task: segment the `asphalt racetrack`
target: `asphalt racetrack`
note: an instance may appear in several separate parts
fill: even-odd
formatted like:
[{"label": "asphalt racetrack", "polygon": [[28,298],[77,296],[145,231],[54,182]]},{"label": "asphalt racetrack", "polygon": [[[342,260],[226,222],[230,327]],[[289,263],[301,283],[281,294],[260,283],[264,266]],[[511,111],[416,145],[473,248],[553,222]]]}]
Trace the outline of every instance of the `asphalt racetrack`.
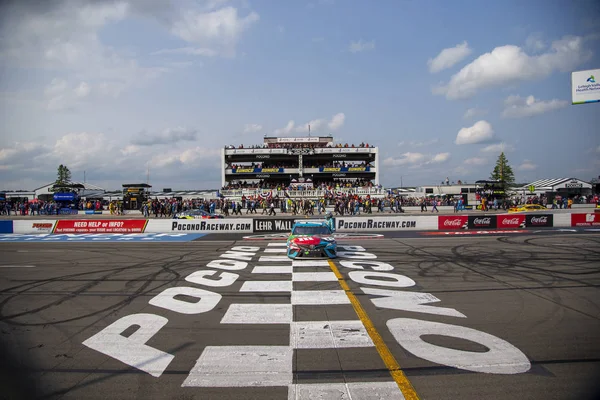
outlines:
[{"label": "asphalt racetrack", "polygon": [[1,399],[41,398],[46,399],[398,399],[406,398],[437,399],[591,399],[598,395],[600,370],[600,233],[553,232],[545,234],[504,234],[481,236],[441,236],[385,237],[372,240],[339,240],[343,254],[330,265],[325,259],[295,264],[286,259],[282,240],[209,235],[188,242],[0,243],[0,277]]}]

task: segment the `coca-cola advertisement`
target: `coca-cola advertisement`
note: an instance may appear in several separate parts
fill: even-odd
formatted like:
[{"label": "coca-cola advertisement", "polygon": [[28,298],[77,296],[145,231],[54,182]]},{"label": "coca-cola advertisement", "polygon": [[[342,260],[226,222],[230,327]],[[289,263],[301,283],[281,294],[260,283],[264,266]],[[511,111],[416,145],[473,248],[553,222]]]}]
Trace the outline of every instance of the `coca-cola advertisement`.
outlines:
[{"label": "coca-cola advertisement", "polygon": [[497,229],[497,219],[495,215],[488,215],[484,214],[482,215],[472,215],[468,216],[468,229]]},{"label": "coca-cola advertisement", "polygon": [[506,228],[514,229],[517,228],[525,228],[526,224],[526,216],[523,214],[512,214],[507,215],[497,215],[497,227],[501,229]]},{"label": "coca-cola advertisement", "polygon": [[464,215],[460,216],[438,216],[438,230],[457,230],[468,229],[468,216]]},{"label": "coca-cola advertisement", "polygon": [[526,226],[531,228],[540,227],[553,227],[553,214],[531,214],[526,216]]}]

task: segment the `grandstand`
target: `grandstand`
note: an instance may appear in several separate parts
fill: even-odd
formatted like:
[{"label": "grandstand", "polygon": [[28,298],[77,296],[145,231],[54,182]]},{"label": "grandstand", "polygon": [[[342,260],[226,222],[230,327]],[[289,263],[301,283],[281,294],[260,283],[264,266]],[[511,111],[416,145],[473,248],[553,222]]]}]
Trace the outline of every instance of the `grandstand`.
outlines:
[{"label": "grandstand", "polygon": [[230,198],[237,198],[268,194],[298,198],[318,198],[323,196],[326,191],[339,193],[350,193],[382,197],[387,193],[379,186],[379,149],[366,143],[355,144],[335,144],[333,137],[309,137],[265,137],[263,144],[247,148],[243,146],[226,146],[222,150],[222,167],[221,174],[222,186],[221,195]]}]

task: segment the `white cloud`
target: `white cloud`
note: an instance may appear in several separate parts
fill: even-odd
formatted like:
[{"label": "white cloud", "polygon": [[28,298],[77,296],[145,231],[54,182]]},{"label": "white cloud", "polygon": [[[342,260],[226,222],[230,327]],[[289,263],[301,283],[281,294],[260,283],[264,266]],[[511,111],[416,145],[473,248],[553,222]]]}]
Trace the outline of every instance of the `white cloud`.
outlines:
[{"label": "white cloud", "polygon": [[535,53],[538,52],[543,51],[547,46],[545,42],[542,37],[541,33],[533,33],[528,36],[525,42],[525,48]]},{"label": "white cloud", "polygon": [[337,131],[345,124],[345,113],[337,113],[328,120],[324,118],[314,119],[306,123],[296,126],[294,121],[290,120],[284,128],[279,128],[274,131],[274,135],[288,134],[294,131],[301,133],[308,133],[310,124],[310,133],[325,133],[325,127],[332,131]]},{"label": "white cloud", "polygon": [[432,73],[436,73],[446,69],[450,68],[461,61],[465,58],[472,53],[472,49],[468,47],[468,44],[465,40],[463,43],[459,44],[454,47],[444,49],[434,58],[428,60],[429,71]]},{"label": "white cloud", "polygon": [[90,85],[86,82],[81,82],[74,90],[75,96],[79,98],[83,98],[88,96],[90,93]]},{"label": "white cloud", "polygon": [[445,152],[443,153],[439,153],[433,156],[429,162],[430,163],[442,163],[448,161],[450,158],[450,154],[449,152]]},{"label": "white cloud", "polygon": [[455,142],[457,145],[470,144],[474,144],[488,142],[494,138],[494,132],[492,126],[486,120],[477,121],[473,126],[460,129],[457,135]]},{"label": "white cloud", "polygon": [[287,134],[291,133],[294,129],[295,125],[295,122],[292,120],[290,120],[284,128],[280,128],[275,130],[274,133],[277,136],[283,134]]},{"label": "white cloud", "polygon": [[136,59],[102,43],[97,33],[108,24],[124,20],[131,12],[131,4],[124,2],[84,2],[75,4],[68,1],[57,1],[35,8],[27,6],[27,2],[18,2],[15,6],[4,9],[5,18],[0,25],[0,62],[6,66],[38,69],[52,71],[56,78],[48,84],[44,92],[48,109],[57,110],[74,107],[92,94],[99,96],[116,96],[128,88],[146,83],[167,71],[165,67],[148,67],[140,66]]},{"label": "white cloud", "polygon": [[486,110],[475,108],[469,108],[465,113],[463,116],[464,119],[470,119],[486,115],[489,112]]},{"label": "white cloud", "polygon": [[329,129],[335,131],[339,129],[344,125],[345,121],[345,114],[343,113],[339,113],[335,115],[334,115],[328,124]]},{"label": "white cloud", "polygon": [[600,145],[596,148],[596,152],[600,154]]},{"label": "white cloud", "polygon": [[322,126],[326,125],[326,120],[322,119],[316,119],[304,124],[301,125],[296,128],[297,133],[298,132],[305,133],[309,132],[309,126],[310,128],[310,132],[318,132]]},{"label": "white cloud", "polygon": [[99,36],[100,31],[110,24],[132,17],[143,17],[158,21],[164,29],[187,42],[190,46],[156,51],[152,54],[173,55],[234,56],[237,44],[242,36],[259,18],[257,13],[251,12],[241,17],[235,7],[222,7],[226,1],[218,0],[207,1],[202,4],[158,2],[131,1],[86,1],[56,0],[39,7],[29,6],[27,2],[16,2],[3,9],[3,19],[0,25],[0,61],[4,66],[51,70],[64,87],[62,91],[53,83],[46,84],[57,89],[55,94],[45,93],[46,107],[50,110],[74,109],[84,100],[119,96],[126,90],[144,85],[165,73],[186,66],[163,61],[150,66],[141,65],[134,53],[106,45]]},{"label": "white cloud", "polygon": [[480,166],[485,165],[489,163],[489,159],[480,157],[472,157],[474,158],[469,158],[464,160],[464,164],[471,165]]},{"label": "white cloud", "polygon": [[259,124],[246,124],[244,128],[243,133],[255,133],[261,131],[263,128],[263,126]]},{"label": "white cloud", "polygon": [[400,158],[390,157],[383,160],[383,165],[390,167],[395,166],[406,166],[417,167],[423,165],[444,163],[450,159],[450,153],[446,152],[433,155],[427,155],[422,153],[416,152],[407,152],[402,154]]},{"label": "white cloud", "polygon": [[407,152],[402,154],[400,158],[389,157],[383,160],[383,164],[387,166],[415,165],[423,163],[427,157],[424,154],[420,153]]},{"label": "white cloud", "polygon": [[146,132],[142,132],[132,139],[132,144],[140,146],[167,145],[172,145],[181,141],[196,141],[198,132],[195,130],[182,127],[177,127],[175,128],[169,128],[158,134],[149,134]]},{"label": "white cloud", "polygon": [[123,146],[121,138],[112,138],[101,132],[72,132],[62,136],[50,144],[42,144],[35,142],[15,143],[0,149],[0,170],[9,172],[2,182],[2,189],[32,189],[22,182],[35,178],[33,185],[40,185],[54,181],[56,177],[56,170],[59,164],[67,165],[71,171],[75,180],[83,179],[83,171],[87,172],[88,181],[104,186],[108,189],[119,189],[124,181],[146,180],[146,166],[149,165],[151,178],[170,184],[184,180],[193,182],[189,188],[198,188],[198,170],[206,171],[204,182],[213,182],[214,188],[218,187],[218,163],[220,152],[220,146],[214,148],[196,147],[180,149],[175,146],[166,147],[127,145]]},{"label": "white cloud", "polygon": [[172,24],[171,32],[187,42],[202,46],[200,48],[210,49],[224,56],[234,57],[236,46],[242,34],[258,21],[260,17],[256,12],[251,12],[244,17],[240,17],[236,8],[230,6],[208,12],[199,12],[195,10],[188,10],[181,13],[181,17]]},{"label": "white cloud", "polygon": [[122,155],[125,156],[133,156],[138,154],[142,151],[142,147],[137,145],[128,145],[126,146],[120,150]]},{"label": "white cloud", "polygon": [[529,117],[542,114],[551,111],[566,107],[571,103],[569,101],[556,99],[546,101],[541,101],[536,99],[531,95],[525,98],[523,98],[517,95],[510,95],[505,101],[505,108],[502,114],[503,117],[508,118],[516,118]]},{"label": "white cloud", "polygon": [[485,147],[480,150],[481,152],[488,153],[493,153],[510,152],[515,150],[514,146],[507,144],[502,143],[498,143],[496,144],[492,144]]},{"label": "white cloud", "polygon": [[537,165],[533,163],[529,160],[524,160],[517,168],[517,170],[522,171],[530,171],[535,170],[539,167]]},{"label": "white cloud", "polygon": [[447,99],[457,99],[471,97],[479,91],[490,87],[507,85],[529,80],[542,79],[547,77],[555,71],[568,72],[591,58],[592,52],[585,49],[585,38],[576,36],[570,36],[553,42],[550,49],[544,53],[537,55],[528,55],[520,46],[507,45],[494,48],[491,52],[482,55],[452,76],[448,84],[433,89],[434,94],[445,95]]},{"label": "white cloud", "polygon": [[375,48],[375,41],[373,40],[368,42],[361,39],[360,40],[351,42],[348,49],[352,53],[356,53],[365,51],[374,50]]}]

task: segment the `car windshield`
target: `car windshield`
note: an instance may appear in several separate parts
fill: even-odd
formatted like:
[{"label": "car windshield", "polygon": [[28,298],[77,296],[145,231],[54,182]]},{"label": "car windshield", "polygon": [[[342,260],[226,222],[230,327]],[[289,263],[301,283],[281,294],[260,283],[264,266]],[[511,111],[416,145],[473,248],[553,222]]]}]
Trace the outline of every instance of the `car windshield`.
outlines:
[{"label": "car windshield", "polygon": [[326,226],[296,226],[293,230],[292,234],[295,235],[326,235],[331,233],[330,229]]}]

